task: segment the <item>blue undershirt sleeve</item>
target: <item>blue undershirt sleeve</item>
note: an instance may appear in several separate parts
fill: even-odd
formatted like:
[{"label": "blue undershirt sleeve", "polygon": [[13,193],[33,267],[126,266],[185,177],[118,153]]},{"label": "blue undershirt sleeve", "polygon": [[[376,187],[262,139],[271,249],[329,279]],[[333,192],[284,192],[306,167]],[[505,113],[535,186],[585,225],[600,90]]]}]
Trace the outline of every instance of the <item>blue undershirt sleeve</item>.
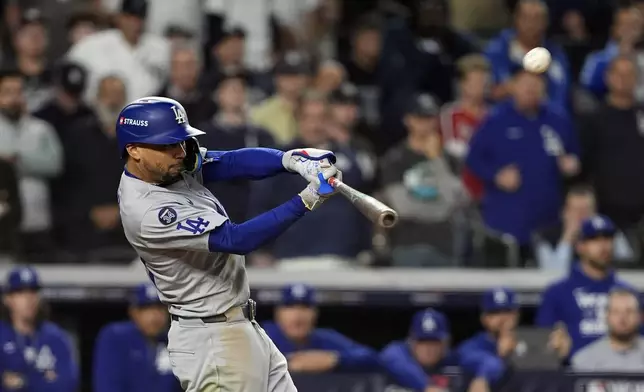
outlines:
[{"label": "blue undershirt sleeve", "polygon": [[287,172],[282,163],[283,151],[267,148],[245,148],[241,149],[228,151],[208,151],[206,154],[206,162],[203,166],[202,171],[203,182],[205,183],[238,179],[246,179],[257,180],[273,176],[283,172]]},{"label": "blue undershirt sleeve", "polygon": [[298,194],[291,199],[283,204],[258,216],[240,224],[237,224],[227,221],[215,229],[210,232],[208,241],[209,251],[245,255],[258,249],[266,243],[280,235],[308,211]]}]

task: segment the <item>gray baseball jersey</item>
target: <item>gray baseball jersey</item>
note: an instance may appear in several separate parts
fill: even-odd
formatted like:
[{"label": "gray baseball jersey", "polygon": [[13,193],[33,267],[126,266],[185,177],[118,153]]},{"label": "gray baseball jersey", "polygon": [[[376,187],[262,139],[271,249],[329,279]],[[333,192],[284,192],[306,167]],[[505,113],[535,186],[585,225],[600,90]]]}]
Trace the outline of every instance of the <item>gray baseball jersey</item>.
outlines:
[{"label": "gray baseball jersey", "polygon": [[126,237],[141,258],[159,292],[160,299],[169,306],[170,314],[186,317],[205,317],[223,313],[232,307],[245,304],[250,295],[243,256],[223,253],[210,253],[208,243],[209,233],[229,219],[216,197],[195,178],[184,174],[182,180],[166,187],[162,187],[147,183],[124,173],[121,178],[118,193],[120,213]]}]

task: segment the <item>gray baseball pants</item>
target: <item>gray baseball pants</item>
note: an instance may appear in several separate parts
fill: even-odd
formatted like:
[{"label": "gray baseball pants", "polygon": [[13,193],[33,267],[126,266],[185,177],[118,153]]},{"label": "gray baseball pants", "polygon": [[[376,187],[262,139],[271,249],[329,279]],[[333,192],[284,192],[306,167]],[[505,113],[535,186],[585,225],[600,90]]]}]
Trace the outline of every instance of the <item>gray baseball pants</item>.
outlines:
[{"label": "gray baseball pants", "polygon": [[184,391],[189,392],[297,392],[288,370],[286,359],[256,321],[250,321],[245,317],[241,308],[237,307],[226,312],[227,322],[205,323],[200,319],[180,319],[172,321],[168,336],[168,350],[174,375],[178,378]]}]

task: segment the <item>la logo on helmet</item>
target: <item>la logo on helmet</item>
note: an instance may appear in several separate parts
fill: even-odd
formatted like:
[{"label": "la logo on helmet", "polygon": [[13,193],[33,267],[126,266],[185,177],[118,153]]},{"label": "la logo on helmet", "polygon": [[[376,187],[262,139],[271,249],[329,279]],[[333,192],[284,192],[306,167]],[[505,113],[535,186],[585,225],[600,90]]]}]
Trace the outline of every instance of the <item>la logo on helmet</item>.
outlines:
[{"label": "la logo on helmet", "polygon": [[183,124],[187,122],[187,117],[183,110],[174,105],[170,107],[173,111],[175,116],[175,120],[176,120],[178,124]]}]

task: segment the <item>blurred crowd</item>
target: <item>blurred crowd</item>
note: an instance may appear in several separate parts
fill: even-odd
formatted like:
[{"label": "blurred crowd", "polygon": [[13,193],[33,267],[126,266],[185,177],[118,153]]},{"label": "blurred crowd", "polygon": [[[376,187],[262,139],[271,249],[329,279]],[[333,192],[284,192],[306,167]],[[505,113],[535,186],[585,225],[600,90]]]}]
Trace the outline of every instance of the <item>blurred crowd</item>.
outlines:
[{"label": "blurred crowd", "polygon": [[[248,258],[249,265],[270,266],[281,260],[331,258],[343,265],[522,267],[568,270],[578,255],[582,222],[594,216],[616,227],[609,250],[621,268],[642,265],[642,218],[644,214],[644,167],[643,56],[644,2],[608,0],[479,0],[475,5],[463,0],[273,0],[218,1],[214,0],[6,0],[1,3],[0,64],[0,252],[12,261],[93,263],[128,262],[135,258],[121,230],[116,194],[123,164],[116,150],[114,131],[120,109],[129,101],[148,95],[168,96],[184,104],[191,124],[207,132],[199,142],[210,149],[319,147],[335,151],[346,183],[386,202],[400,213],[400,223],[387,233],[375,228],[342,197],[325,202],[324,213],[308,215],[270,245]],[[263,181],[213,184],[211,188],[234,221],[243,221],[284,201],[303,186],[296,177],[282,176]],[[554,59],[546,74],[531,74],[520,67],[523,54],[537,46],[547,47]],[[311,244],[307,237],[311,230],[322,238]]]}]

